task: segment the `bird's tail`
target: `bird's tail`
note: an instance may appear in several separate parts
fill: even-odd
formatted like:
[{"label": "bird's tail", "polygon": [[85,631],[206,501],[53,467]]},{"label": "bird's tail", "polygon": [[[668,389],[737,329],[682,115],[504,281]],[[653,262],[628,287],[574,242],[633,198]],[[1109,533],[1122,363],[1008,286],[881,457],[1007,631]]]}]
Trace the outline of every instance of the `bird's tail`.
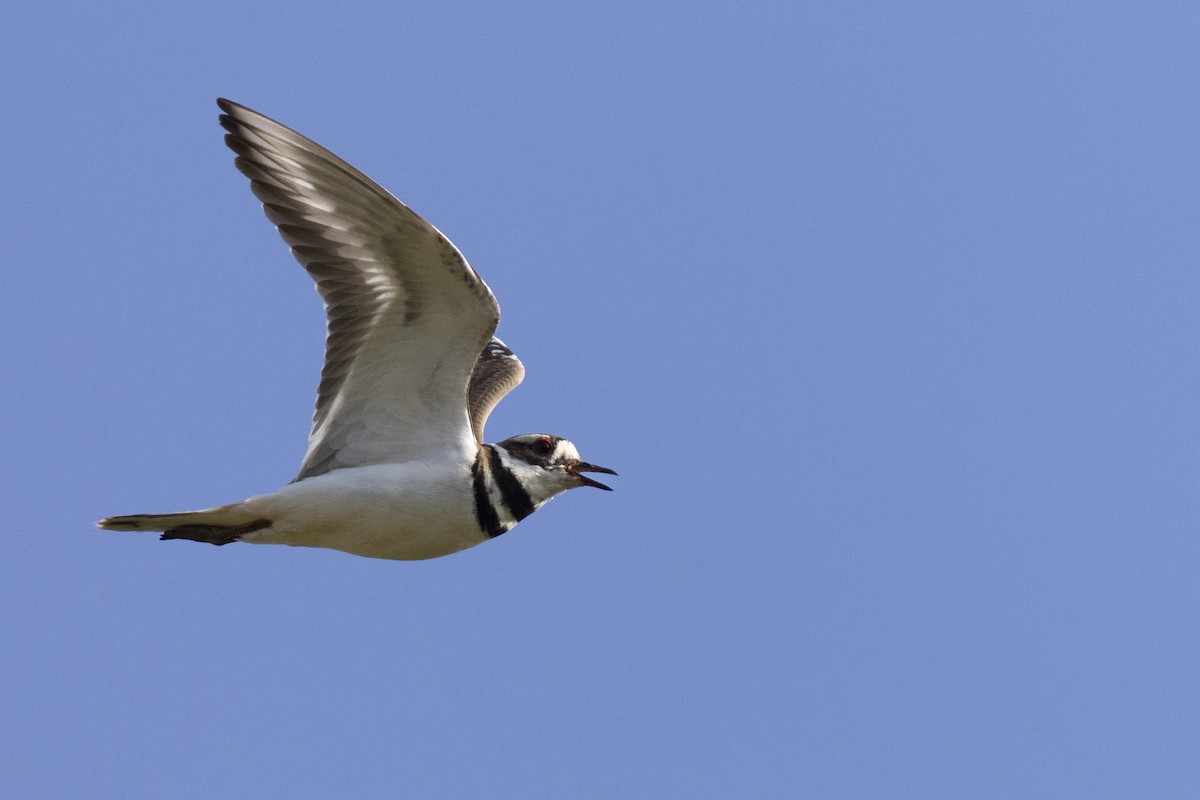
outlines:
[{"label": "bird's tail", "polygon": [[171,514],[149,514],[108,517],[97,522],[97,527],[109,530],[134,531],[162,531],[161,539],[185,539],[222,545],[236,541],[244,535],[271,526],[271,520],[255,516],[246,510],[241,502],[209,509]]}]

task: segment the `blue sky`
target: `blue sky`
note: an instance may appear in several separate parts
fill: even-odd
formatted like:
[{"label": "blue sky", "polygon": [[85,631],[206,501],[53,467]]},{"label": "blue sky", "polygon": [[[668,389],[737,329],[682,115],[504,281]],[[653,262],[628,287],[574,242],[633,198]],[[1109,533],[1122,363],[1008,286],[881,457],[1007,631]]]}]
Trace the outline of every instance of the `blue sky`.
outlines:
[{"label": "blue sky", "polygon": [[[0,794],[16,797],[777,797],[1014,798],[1186,797],[1200,793],[1200,641],[1197,637],[1200,344],[1197,7],[1187,3],[461,4],[182,3],[164,7],[116,2],[89,9],[18,3],[0,32],[5,123],[0,128],[6,291],[2,292],[5,554],[0,563]],[[273,489],[292,478],[303,452],[324,337],[319,302],[234,169],[216,120],[219,94],[281,119],[347,158],[445,231],[493,288],[505,312],[499,333],[528,366],[527,380],[490,418],[489,438],[543,430],[570,437],[588,459],[620,470],[615,493],[572,491],[490,544],[436,561],[400,564],[307,549],[203,546],[92,529],[101,515],[200,508]]]}]

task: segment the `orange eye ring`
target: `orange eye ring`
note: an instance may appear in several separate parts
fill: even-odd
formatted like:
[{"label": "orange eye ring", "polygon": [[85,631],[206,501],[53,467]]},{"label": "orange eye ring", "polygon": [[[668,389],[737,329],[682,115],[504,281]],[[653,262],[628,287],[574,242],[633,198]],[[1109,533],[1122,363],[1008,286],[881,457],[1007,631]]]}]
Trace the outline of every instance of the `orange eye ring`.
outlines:
[{"label": "orange eye ring", "polygon": [[548,456],[553,452],[554,448],[553,444],[549,438],[542,438],[535,441],[531,446],[532,451],[537,455],[542,456]]}]

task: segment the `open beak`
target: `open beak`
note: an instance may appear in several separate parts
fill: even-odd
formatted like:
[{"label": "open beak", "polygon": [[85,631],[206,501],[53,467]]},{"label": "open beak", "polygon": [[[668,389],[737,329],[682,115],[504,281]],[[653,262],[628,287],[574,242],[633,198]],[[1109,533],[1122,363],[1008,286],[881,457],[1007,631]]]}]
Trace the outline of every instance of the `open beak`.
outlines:
[{"label": "open beak", "polygon": [[567,467],[567,471],[576,476],[582,485],[593,487],[612,492],[612,488],[579,473],[590,472],[617,475],[614,470],[598,466],[585,462],[580,462]]}]

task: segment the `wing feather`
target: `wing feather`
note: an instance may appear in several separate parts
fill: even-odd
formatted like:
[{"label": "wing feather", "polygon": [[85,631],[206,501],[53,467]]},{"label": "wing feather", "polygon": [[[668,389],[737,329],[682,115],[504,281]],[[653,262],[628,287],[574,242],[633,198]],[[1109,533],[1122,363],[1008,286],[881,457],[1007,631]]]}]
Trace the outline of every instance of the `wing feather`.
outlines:
[{"label": "wing feather", "polygon": [[473,431],[476,442],[482,444],[486,420],[497,403],[522,381],[525,373],[524,366],[512,351],[498,338],[492,337],[477,361],[471,377],[468,392],[468,407]]},{"label": "wing feather", "polygon": [[475,416],[467,407],[467,392],[478,358],[499,322],[499,308],[490,290],[451,243],[437,229],[348,163],[300,134],[256,112],[226,100],[219,100],[227,144],[236,154],[235,162],[296,258],[314,280],[327,312],[326,353],[307,451],[297,480],[342,467],[404,461],[441,454],[452,444],[473,448]]}]

